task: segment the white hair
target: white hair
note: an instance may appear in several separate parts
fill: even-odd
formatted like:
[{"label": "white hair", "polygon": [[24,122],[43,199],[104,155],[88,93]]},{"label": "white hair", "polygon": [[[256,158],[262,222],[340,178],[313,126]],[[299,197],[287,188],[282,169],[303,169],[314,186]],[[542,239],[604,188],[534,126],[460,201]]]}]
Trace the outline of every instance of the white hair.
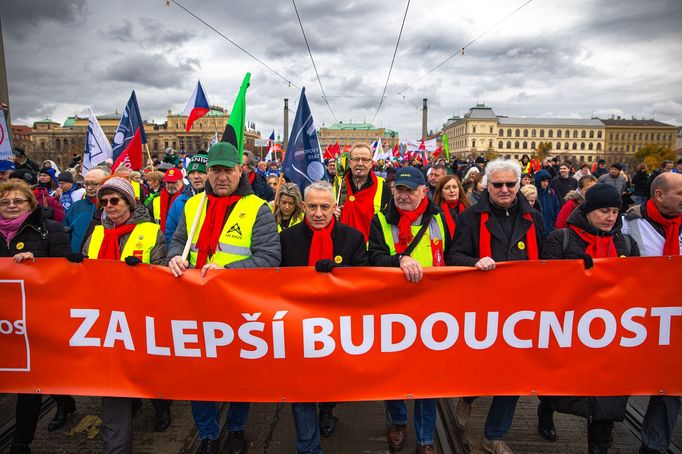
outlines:
[{"label": "white hair", "polygon": [[516,178],[517,188],[519,187],[522,170],[520,164],[516,160],[506,159],[496,159],[489,162],[488,163],[485,168],[486,184],[487,186],[487,182],[495,173],[503,171],[510,171],[514,173]]},{"label": "white hair", "polygon": [[318,190],[328,191],[331,195],[332,200],[335,201],[335,196],[333,186],[329,182],[325,181],[315,181],[306,187],[304,191],[304,201],[307,197],[307,194],[311,189]]},{"label": "white hair", "polygon": [[472,179],[475,177],[471,174],[475,174],[473,173],[477,174],[480,173],[480,169],[477,169],[479,168],[475,166],[471,166],[467,171],[463,180]]}]

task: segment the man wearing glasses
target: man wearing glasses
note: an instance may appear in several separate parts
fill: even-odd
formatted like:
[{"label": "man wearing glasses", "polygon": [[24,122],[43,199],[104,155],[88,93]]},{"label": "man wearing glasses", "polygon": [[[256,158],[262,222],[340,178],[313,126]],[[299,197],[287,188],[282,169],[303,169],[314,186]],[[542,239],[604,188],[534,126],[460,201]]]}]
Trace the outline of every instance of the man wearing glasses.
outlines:
[{"label": "man wearing glasses", "polygon": [[[498,159],[488,163],[485,169],[487,184],[479,202],[462,213],[459,219],[452,247],[445,257],[447,265],[474,267],[482,271],[494,270],[497,262],[523,260],[538,260],[542,248],[543,230],[543,216],[532,208],[524,196],[518,194],[522,167],[515,161]],[[495,396],[493,400],[485,424],[483,447],[487,452],[498,454],[511,454],[511,449],[503,440],[511,425],[518,397],[514,396]],[[475,397],[459,399],[456,410],[455,419],[458,426],[465,427],[471,414],[471,408]]]},{"label": "man wearing glasses", "polygon": [[71,207],[63,221],[63,225],[71,237],[71,248],[74,253],[80,252],[87,231],[94,218],[98,224],[100,220],[98,215],[96,217],[97,192],[104,179],[109,175],[108,171],[99,168],[95,168],[87,172],[84,177],[84,181],[85,197],[75,202]]},{"label": "man wearing glasses", "polygon": [[353,145],[350,151],[350,167],[344,176],[342,185],[338,211],[335,215],[340,216],[341,222],[357,229],[362,233],[367,243],[369,236],[370,224],[374,215],[386,207],[391,197],[390,189],[383,178],[377,176],[372,169],[372,158],[373,154],[369,144],[360,143]]}]

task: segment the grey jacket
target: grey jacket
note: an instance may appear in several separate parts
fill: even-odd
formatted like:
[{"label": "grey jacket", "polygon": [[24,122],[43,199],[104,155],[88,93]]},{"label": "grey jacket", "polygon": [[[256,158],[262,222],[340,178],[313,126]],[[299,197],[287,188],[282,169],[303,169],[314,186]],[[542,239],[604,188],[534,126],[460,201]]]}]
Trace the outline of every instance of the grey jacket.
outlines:
[{"label": "grey jacket", "polygon": [[[156,240],[156,243],[150,254],[150,264],[155,265],[160,265],[164,264],[168,249],[163,232],[159,229]],[[138,224],[146,222],[151,222],[148,212],[145,206],[141,204],[137,204],[126,224]],[[82,253],[87,256],[91,238],[91,231],[83,245]],[[114,227],[113,221],[105,217],[102,224],[106,230]],[[120,248],[122,251],[131,234],[122,235],[120,242]]]},{"label": "grey jacket", "polygon": [[[279,266],[281,257],[280,241],[276,223],[268,204],[264,201],[258,212],[252,231],[251,256],[245,259],[227,264],[225,268],[235,269],[240,268],[263,268]],[[187,238],[187,221],[184,209],[177,227],[173,236],[165,263],[169,262],[171,258],[182,254]],[[243,174],[239,185],[235,191],[234,195],[245,195],[254,194]],[[211,193],[210,185],[206,184],[207,193]],[[193,218],[188,221],[193,223]]]}]

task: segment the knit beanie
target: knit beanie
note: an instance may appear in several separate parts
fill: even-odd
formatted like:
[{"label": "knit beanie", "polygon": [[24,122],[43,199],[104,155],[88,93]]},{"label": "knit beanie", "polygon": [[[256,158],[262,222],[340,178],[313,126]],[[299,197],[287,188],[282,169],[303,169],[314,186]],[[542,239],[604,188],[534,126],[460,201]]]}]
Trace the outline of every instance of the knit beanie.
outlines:
[{"label": "knit beanie", "polygon": [[197,154],[192,157],[189,164],[187,168],[187,172],[188,174],[193,171],[198,171],[203,173],[207,173],[206,164],[207,164],[208,156],[205,154]]},{"label": "knit beanie", "polygon": [[595,210],[603,208],[620,208],[622,204],[621,198],[614,186],[603,183],[599,183],[591,187],[585,194],[585,201],[583,205],[583,210],[585,214]]},{"label": "knit beanie", "polygon": [[131,208],[134,208],[136,205],[136,201],[134,191],[132,186],[130,182],[124,178],[116,177],[111,177],[102,184],[98,190],[97,195],[98,198],[101,198],[103,191],[108,189],[113,190],[117,192],[127,200]]}]

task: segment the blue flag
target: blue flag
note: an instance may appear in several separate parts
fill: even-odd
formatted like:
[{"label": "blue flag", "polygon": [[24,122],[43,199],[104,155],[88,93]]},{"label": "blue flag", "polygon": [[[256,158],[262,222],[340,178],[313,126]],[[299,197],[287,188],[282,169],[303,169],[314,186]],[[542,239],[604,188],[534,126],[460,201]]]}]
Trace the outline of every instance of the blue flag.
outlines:
[{"label": "blue flag", "polygon": [[140,134],[141,144],[147,143],[146,135],[144,130],[143,123],[136,98],[135,92],[133,91],[124,110],[119,124],[113,139],[112,146],[112,159],[116,162],[129,145],[134,136],[139,130]]},{"label": "blue flag", "polygon": [[303,88],[301,94],[282,166],[284,176],[290,181],[298,185],[302,193],[309,183],[320,180],[328,181],[328,176],[323,161],[316,130],[312,116],[305,94],[305,88]]}]

